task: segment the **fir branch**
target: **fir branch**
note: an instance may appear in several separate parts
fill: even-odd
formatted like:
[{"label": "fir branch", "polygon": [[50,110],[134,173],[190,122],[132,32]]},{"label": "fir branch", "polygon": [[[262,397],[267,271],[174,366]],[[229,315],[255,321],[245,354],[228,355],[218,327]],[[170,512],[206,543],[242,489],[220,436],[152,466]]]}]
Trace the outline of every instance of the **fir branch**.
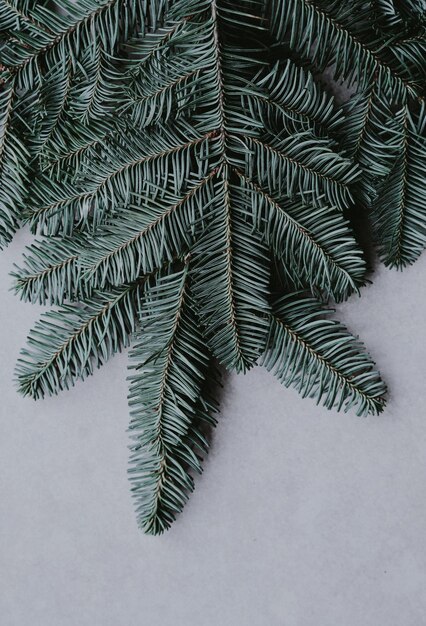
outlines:
[{"label": "fir branch", "polygon": [[260,73],[253,82],[259,88],[259,93],[244,95],[243,102],[253,107],[257,101],[258,105],[253,113],[253,118],[266,115],[265,121],[266,125],[271,124],[269,117],[278,115],[280,131],[290,123],[289,132],[292,134],[309,130],[315,135],[327,134],[336,132],[343,123],[342,111],[336,108],[333,98],[323,91],[315,81],[312,73],[298,66],[290,59],[286,59],[283,63],[278,62],[268,71]]},{"label": "fir branch", "polygon": [[30,14],[25,12],[14,5],[8,0],[1,0],[1,6],[0,10],[1,22],[8,30],[12,30],[16,22],[16,18],[23,22],[28,24],[35,28],[37,34],[41,34],[40,31],[50,36],[53,34],[49,27],[36,19]]},{"label": "fir branch", "polygon": [[426,109],[425,105],[410,101],[399,106],[392,91],[382,92],[382,98],[378,98],[377,89],[373,88],[370,93],[355,97],[348,105],[347,145],[359,162],[363,170],[358,195],[370,213],[375,236],[382,259],[389,266],[402,267],[415,261],[426,246],[425,198],[423,180],[426,163]]},{"label": "fir branch", "polygon": [[272,189],[276,189],[280,195],[285,193],[292,199],[299,196],[306,203],[322,204],[324,197],[326,203],[336,205],[343,210],[352,204],[353,199],[348,185],[354,182],[360,174],[357,167],[350,161],[339,156],[329,148],[328,142],[313,138],[308,134],[302,134],[283,138],[268,136],[268,141],[255,138],[249,138],[248,143],[253,152],[253,164],[254,176],[261,184],[265,184]]},{"label": "fir branch", "polygon": [[82,235],[71,238],[53,238],[35,242],[27,248],[27,253],[23,255],[23,267],[21,268],[15,265],[15,269],[11,274],[15,281],[14,285],[15,291],[22,300],[34,303],[47,304],[63,304],[65,300],[79,300],[89,297],[93,291],[82,279],[82,270],[79,262],[79,258],[82,252],[89,244],[88,239]]},{"label": "fir branch", "polygon": [[86,126],[74,120],[73,124],[61,125],[61,141],[52,141],[42,156],[41,168],[43,173],[47,175],[48,180],[63,177],[74,179],[88,169],[101,150],[122,133],[126,131],[126,123],[117,122],[113,127],[109,125],[105,127],[104,123],[94,123],[92,120],[90,126]]},{"label": "fir branch", "polygon": [[200,429],[202,422],[212,423],[209,403],[203,391],[210,364],[210,358],[192,310],[188,289],[188,264],[182,271],[161,278],[146,292],[144,304],[141,310],[141,330],[130,356],[130,383],[129,402],[131,410],[130,430],[132,438],[131,455],[129,472],[139,525],[147,533],[158,534],[167,529],[181,510],[193,488],[193,479],[189,471],[201,472],[200,460],[194,450],[207,451],[206,441]]},{"label": "fir branch", "polygon": [[381,255],[387,265],[401,267],[414,262],[426,246],[426,190],[424,184],[424,174],[426,166],[426,110],[424,105],[418,113],[412,112],[405,106],[395,116],[395,128],[392,144],[394,151],[394,161],[388,175],[379,186],[378,193],[372,204],[373,223]]},{"label": "fir branch", "polygon": [[100,6],[97,1],[86,2],[86,10],[80,11],[79,7],[66,0],[64,8],[69,8],[72,12],[71,14],[76,15],[77,19],[73,20],[66,17],[60,17],[55,13],[44,11],[47,18],[52,20],[59,27],[58,32],[53,33],[49,41],[36,48],[34,52],[30,52],[24,47],[20,49],[11,50],[9,57],[4,49],[2,52],[5,56],[3,60],[3,64],[9,67],[13,73],[20,71],[37,58],[71,39],[73,35],[77,34],[90,26],[91,21],[93,24],[97,18],[101,17],[103,13],[121,1],[122,0],[105,0]]},{"label": "fir branch", "polygon": [[5,246],[12,238],[19,225],[20,215],[26,191],[27,175],[29,155],[18,134],[15,122],[14,102],[16,98],[16,89],[15,80],[11,79],[5,84],[0,86],[0,247]]},{"label": "fir branch", "polygon": [[[16,4],[18,16],[0,0],[0,16],[8,18],[0,37],[0,183],[0,200],[13,217],[8,237],[23,213],[33,231],[48,236],[29,247],[21,269],[14,271],[15,289],[25,301],[58,303],[60,310],[46,313],[31,332],[16,371],[21,393],[38,398],[70,387],[135,339],[131,354],[130,393],[132,445],[130,477],[140,526],[149,534],[168,529],[193,487],[192,473],[202,470],[198,454],[207,448],[202,423],[211,424],[214,405],[208,393],[212,355],[229,370],[246,371],[260,360],[284,382],[331,408],[377,413],[383,408],[384,385],[362,345],[339,323],[324,319],[324,308],[306,292],[341,301],[364,284],[366,266],[347,219],[357,197],[372,211],[383,257],[396,265],[411,261],[425,243],[423,191],[425,111],[422,104],[424,35],[414,0],[382,9],[362,0],[347,4],[331,0],[243,0],[191,0],[126,2],[122,0],[64,0],[61,15],[57,3]],[[344,112],[316,78],[315,71],[335,62],[337,78],[351,82],[358,93]],[[275,302],[270,293],[282,276],[285,296]]]},{"label": "fir branch", "polygon": [[23,349],[17,364],[16,373],[20,391],[24,396],[29,395],[35,399],[54,394],[75,384],[78,379],[84,380],[109,359],[115,353],[128,345],[130,337],[136,328],[141,290],[141,282],[102,294],[96,295],[75,305],[64,305],[58,310],[45,313],[28,336],[28,348]]},{"label": "fir branch", "polygon": [[269,291],[267,258],[265,249],[260,240],[235,212],[235,200],[228,181],[228,166],[224,166],[216,183],[215,198],[206,230],[193,247],[194,263],[194,295],[201,318],[206,330],[206,338],[214,354],[226,367],[244,372],[254,364],[265,342],[268,329],[266,319],[263,314],[268,312],[269,308],[267,297]]},{"label": "fir branch", "polygon": [[359,415],[380,413],[383,409],[386,389],[371,359],[360,342],[355,339],[339,322],[323,318],[326,310],[319,302],[296,293],[284,297],[275,303],[267,351],[263,359],[263,364],[268,370],[273,372],[285,386],[293,385],[305,397],[312,397],[330,409],[336,406],[337,410],[354,408]]},{"label": "fir branch", "polygon": [[[218,170],[214,169],[203,178],[194,182],[182,196],[177,197],[164,194],[160,199],[157,195],[154,202],[150,198],[154,189],[148,187],[146,195],[136,198],[139,204],[128,208],[119,221],[98,230],[92,246],[87,246],[81,257],[81,264],[84,269],[84,280],[93,287],[101,288],[107,285],[118,285],[123,282],[135,280],[142,274],[148,273],[161,266],[165,259],[171,259],[191,246],[193,232],[200,215],[207,212],[214,196],[213,180]],[[172,239],[165,238],[165,231],[174,233]]]},{"label": "fir branch", "polygon": [[[278,259],[283,261],[285,269],[294,284],[300,287],[307,287],[314,293],[319,290],[327,297],[331,296],[337,301],[343,299],[363,285],[366,267],[360,250],[350,230],[349,225],[339,210],[330,207],[317,209],[290,201],[286,198],[276,199],[258,185],[253,183],[242,174],[237,172],[241,182],[239,193],[248,193],[250,201],[242,202],[242,213],[264,237]],[[246,207],[251,205],[253,210],[248,212]]]},{"label": "fir branch", "polygon": [[118,143],[102,145],[112,159],[105,160],[105,154],[99,155],[99,159],[93,163],[90,175],[90,188],[73,194],[73,189],[53,180],[49,181],[50,193],[46,203],[46,178],[41,179],[41,187],[35,189],[33,205],[29,217],[30,225],[45,234],[52,235],[60,233],[72,234],[76,222],[80,225],[99,225],[120,206],[127,205],[132,194],[142,191],[143,180],[150,180],[159,175],[164,162],[171,159],[178,165],[186,161],[188,166],[193,153],[199,151],[203,152],[203,144],[210,139],[211,133],[186,139],[178,133],[171,130],[160,137],[148,134],[128,141],[125,152]]},{"label": "fir branch", "polygon": [[[387,82],[409,95],[418,96],[416,85],[405,76],[403,64],[393,62],[383,54],[383,42],[376,34],[376,38],[370,31],[370,42],[360,35],[359,23],[362,19],[362,11],[355,10],[348,4],[343,5],[339,2],[325,2],[310,0],[271,0],[269,12],[273,31],[278,40],[288,42],[290,47],[316,63],[322,71],[329,65],[335,64],[335,77],[345,79],[352,83],[358,83],[361,89],[371,83],[376,72],[381,70]],[[321,32],[321,39],[315,36]]]}]

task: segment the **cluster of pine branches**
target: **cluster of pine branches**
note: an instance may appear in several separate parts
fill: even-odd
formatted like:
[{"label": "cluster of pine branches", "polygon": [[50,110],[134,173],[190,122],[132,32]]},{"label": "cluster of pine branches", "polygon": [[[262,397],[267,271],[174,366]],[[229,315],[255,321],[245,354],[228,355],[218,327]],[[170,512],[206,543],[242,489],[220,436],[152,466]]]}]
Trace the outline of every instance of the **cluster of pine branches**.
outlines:
[{"label": "cluster of pine branches", "polygon": [[[34,327],[16,368],[20,391],[35,398],[56,393],[87,377],[124,346],[130,348],[131,465],[129,473],[140,526],[150,534],[167,529],[193,489],[193,472],[201,472],[201,458],[208,448],[205,430],[214,425],[217,404],[211,394],[219,378],[215,363],[241,373],[260,362],[284,383],[329,408],[353,408],[360,415],[383,410],[385,386],[363,344],[329,314],[327,300],[344,301],[366,282],[366,263],[349,221],[359,206],[369,214],[379,252],[386,265],[400,267],[413,262],[426,245],[426,62],[426,0],[61,0],[0,0],[0,241],[7,244],[20,224],[25,223],[39,237],[26,251],[22,265],[14,271],[15,289],[24,301],[55,305]],[[336,82],[343,82],[354,94],[342,107],[320,78],[332,66]]]}]

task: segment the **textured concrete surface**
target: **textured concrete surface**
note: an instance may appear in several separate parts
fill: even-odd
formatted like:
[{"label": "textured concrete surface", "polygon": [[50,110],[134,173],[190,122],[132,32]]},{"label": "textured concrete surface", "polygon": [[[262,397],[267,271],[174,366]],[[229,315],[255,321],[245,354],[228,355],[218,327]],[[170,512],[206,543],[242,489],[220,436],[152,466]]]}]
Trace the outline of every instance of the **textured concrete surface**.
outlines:
[{"label": "textured concrete surface", "polygon": [[159,538],[144,537],[136,528],[126,477],[127,457],[126,354],[117,357],[91,379],[56,398],[37,403],[19,398],[12,386],[12,370],[21,345],[41,309],[20,303],[8,290],[11,263],[18,260],[25,235],[21,234],[11,248],[0,256],[0,330],[1,334],[0,419],[0,623],[4,626],[288,626],[421,626],[426,623],[425,575],[426,571],[426,414],[425,385],[426,361],[426,256],[403,274],[377,269],[374,285],[339,309],[339,317],[366,341],[390,386],[389,407],[382,417],[365,419],[328,412],[281,386],[260,368],[243,377],[229,376],[211,454],[188,507],[169,533]]}]

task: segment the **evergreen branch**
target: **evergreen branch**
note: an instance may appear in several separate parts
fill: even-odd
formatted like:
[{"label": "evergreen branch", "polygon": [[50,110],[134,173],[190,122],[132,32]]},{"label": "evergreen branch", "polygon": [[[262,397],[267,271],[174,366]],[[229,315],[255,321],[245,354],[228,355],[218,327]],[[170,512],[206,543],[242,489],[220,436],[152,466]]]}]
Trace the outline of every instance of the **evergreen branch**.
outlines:
[{"label": "evergreen branch", "polygon": [[389,76],[391,74],[390,83],[401,92],[405,92],[405,96],[417,94],[421,97],[424,93],[426,73],[423,61],[425,49],[425,30],[420,20],[403,15],[400,10],[394,11],[393,18],[389,19],[389,12],[385,16],[386,8],[382,6],[377,6],[377,2],[366,2],[362,0],[355,0],[349,4],[345,5],[337,0],[316,0],[315,4],[319,10],[323,10],[342,28],[351,32],[362,45],[373,52],[380,62],[376,69],[387,77],[386,81],[389,85]]},{"label": "evergreen branch", "polygon": [[126,286],[95,296],[82,302],[82,305],[64,305],[58,310],[45,313],[29,334],[27,348],[23,349],[16,370],[19,391],[25,396],[29,395],[36,399],[55,394],[74,385],[78,379],[84,379],[102,365],[115,353],[128,345],[130,336],[136,328],[142,282]]},{"label": "evergreen branch", "polygon": [[347,116],[345,132],[346,146],[353,159],[358,160],[363,159],[361,154],[368,139],[367,136],[369,132],[371,123],[374,123],[375,103],[378,95],[376,91],[376,86],[379,75],[377,73],[376,78],[370,87],[363,92],[355,95],[347,104],[345,108]]},{"label": "evergreen branch", "polygon": [[66,300],[77,300],[90,297],[92,290],[82,279],[82,270],[79,262],[79,257],[85,247],[90,245],[86,237],[82,233],[79,237],[67,238],[53,238],[37,241],[27,248],[27,254],[23,255],[23,268],[16,267],[12,275],[15,280],[14,289],[21,299],[28,302],[44,304],[62,304]]},{"label": "evergreen branch", "polygon": [[172,115],[175,118],[194,107],[207,78],[205,74],[211,63],[211,28],[201,28],[199,24],[183,20],[179,25],[179,30],[174,23],[165,35],[161,29],[158,37],[144,38],[138,46],[132,46],[131,50],[137,58],[130,60],[128,73],[130,77],[129,90],[129,99],[124,106],[124,110],[130,110],[135,123],[148,126],[159,121],[166,123]]},{"label": "evergreen branch", "polygon": [[[159,136],[154,133],[151,137],[147,135],[133,140],[133,145],[129,142],[125,153],[119,146],[106,144],[102,147],[111,155],[111,160],[105,161],[105,155],[97,162],[93,162],[84,191],[75,193],[72,187],[49,180],[50,195],[46,204],[46,190],[44,185],[35,190],[35,200],[30,215],[30,225],[49,235],[61,233],[71,234],[77,223],[97,226],[103,222],[108,214],[112,214],[118,207],[128,205],[131,194],[142,193],[144,180],[157,180],[164,162],[170,158],[179,165],[186,160],[189,167],[193,149],[203,150],[202,145],[214,137],[212,132],[185,140],[177,134]],[[38,201],[41,206],[37,207]]]},{"label": "evergreen branch", "polygon": [[380,22],[383,26],[401,28],[405,29],[409,26],[421,25],[426,15],[426,6],[424,0],[395,0],[375,0],[374,5],[375,5],[377,18],[381,18]]},{"label": "evergreen branch", "polygon": [[255,177],[260,184],[276,190],[279,195],[285,194],[292,198],[299,197],[305,202],[322,205],[324,197],[326,203],[345,209],[350,206],[353,200],[349,186],[359,175],[359,170],[351,161],[342,157],[330,149],[327,140],[314,139],[307,133],[298,136],[286,137],[282,139],[269,137],[265,140],[249,137],[247,143],[252,151],[248,169],[249,175],[253,172]]},{"label": "evergreen branch", "polygon": [[[40,31],[50,36],[54,34],[46,25],[36,19],[31,15],[21,10],[16,6],[15,6],[8,0],[1,0],[0,5],[0,11],[5,10],[11,15],[11,21],[8,29],[11,29],[16,21],[13,16],[18,18],[23,21],[34,27],[39,34],[41,34]],[[1,17],[1,24],[7,27],[8,26],[7,13],[0,13]]]},{"label": "evergreen branch", "polygon": [[181,71],[176,72],[176,76],[164,82],[161,87],[156,86],[155,90],[150,89],[144,84],[144,91],[145,95],[134,96],[126,106],[130,106],[132,110],[132,119],[135,124],[140,124],[144,126],[148,126],[161,120],[167,122],[172,115],[177,117],[188,105],[188,102],[198,83],[202,83],[205,77],[201,68],[191,69],[182,75]]},{"label": "evergreen branch", "polygon": [[242,173],[237,172],[242,184],[240,193],[247,194],[248,198],[243,203],[246,207],[251,205],[251,210],[243,209],[242,213],[265,238],[266,242],[270,245],[278,259],[282,259],[286,271],[295,285],[308,287],[313,292],[319,290],[327,297],[331,296],[337,301],[344,300],[364,283],[366,268],[361,252],[354,239],[347,222],[340,212],[332,207],[317,209],[290,201],[286,198],[276,200],[266,191],[248,179]]},{"label": "evergreen branch", "polygon": [[[85,282],[93,287],[102,288],[106,285],[116,285],[135,280],[142,274],[151,272],[162,265],[165,258],[170,260],[190,247],[194,228],[208,209],[214,196],[213,180],[218,171],[217,167],[191,186],[183,196],[178,197],[165,195],[161,198],[157,197],[154,203],[149,199],[153,189],[148,188],[146,195],[139,200],[140,206],[135,206],[134,210],[123,212],[119,220],[98,230],[93,246],[86,247],[81,258],[81,264],[84,269]],[[165,232],[173,232],[173,238],[165,238]]]},{"label": "evergreen branch", "polygon": [[68,101],[71,83],[71,70],[70,63],[63,60],[55,64],[45,76],[45,80],[40,90],[40,98],[43,104],[44,113],[40,123],[39,133],[35,144],[37,152],[42,152],[49,143],[54,132],[58,127],[63,117]]},{"label": "evergreen branch", "polygon": [[[190,19],[190,16],[186,16],[179,21],[169,23],[153,32],[147,32],[144,38],[136,38],[130,41],[126,45],[126,51],[128,52],[127,69],[130,75],[135,77],[153,61],[161,60],[164,56],[165,48],[171,46],[181,35],[182,30]],[[198,32],[202,32],[201,28]]]},{"label": "evergreen branch", "polygon": [[290,128],[290,132],[310,130],[315,134],[319,134],[336,131],[343,123],[342,113],[336,107],[333,99],[320,88],[314,79],[312,73],[298,66],[290,59],[286,59],[284,63],[276,63],[270,71],[255,78],[260,90],[260,94],[250,95],[246,99],[253,105],[253,101],[258,101],[261,106],[256,108],[254,117],[262,116],[262,108],[275,114],[279,114],[280,127],[284,129],[290,120],[293,124]]},{"label": "evergreen branch", "polygon": [[[23,209],[32,230],[48,236],[32,245],[14,274],[15,288],[23,300],[58,303],[61,309],[43,315],[31,333],[16,370],[21,393],[37,398],[57,392],[86,377],[135,337],[130,363],[131,453],[130,477],[140,526],[150,534],[167,530],[193,488],[192,472],[202,471],[198,454],[207,448],[202,424],[212,424],[214,404],[207,393],[212,355],[230,370],[246,371],[260,360],[284,382],[331,408],[354,408],[360,414],[381,412],[385,387],[364,348],[341,324],[324,318],[325,309],[304,291],[342,301],[365,281],[365,263],[345,215],[357,199],[371,211],[384,262],[399,265],[412,261],[426,244],[426,193],[424,189],[426,112],[421,100],[426,82],[424,65],[425,29],[417,0],[340,1],[336,0],[243,0],[167,0],[132,2],[117,0],[65,0],[59,3],[0,0],[0,211],[10,235]],[[344,112],[314,76],[333,62],[337,79],[349,80],[357,94]],[[271,305],[271,292],[280,282],[289,294]]]},{"label": "evergreen branch", "polygon": [[131,455],[129,472],[139,525],[147,533],[158,534],[166,530],[183,507],[193,487],[193,479],[189,471],[201,472],[200,460],[194,450],[206,451],[206,441],[200,429],[203,421],[212,422],[209,403],[203,397],[203,389],[208,373],[210,358],[189,302],[187,264],[182,271],[159,279],[154,286],[147,290],[141,313],[142,330],[130,355],[130,369],[136,372],[130,376],[129,402],[131,410],[130,430],[132,437]]},{"label": "evergreen branch", "polygon": [[194,262],[193,277],[194,281],[194,294],[200,316],[206,330],[206,338],[213,353],[227,368],[244,371],[251,367],[257,358],[266,338],[267,324],[264,314],[268,312],[269,308],[267,300],[269,276],[265,251],[260,241],[244,221],[239,218],[233,210],[235,200],[229,182],[228,166],[224,166],[216,186],[215,201],[211,208],[211,213],[203,233],[198,239],[193,248]]},{"label": "evergreen branch", "polygon": [[[15,73],[25,68],[29,63],[50,50],[64,42],[74,34],[88,26],[89,23],[94,21],[96,17],[101,16],[103,12],[110,8],[122,0],[106,0],[100,6],[97,2],[93,2],[91,6],[89,2],[85,3],[87,7],[90,7],[87,12],[83,11],[77,20],[71,23],[61,32],[54,34],[50,41],[33,52],[29,52],[25,50],[21,50],[21,59],[15,64],[12,59],[8,60],[7,57],[3,62],[5,66],[9,65],[12,72]],[[54,18],[57,24],[66,23],[66,20],[60,20],[53,13],[48,16]],[[75,6],[73,12],[75,14]]]},{"label": "evergreen branch", "polygon": [[[359,15],[351,10],[350,5],[341,6],[341,3],[332,2],[330,7],[323,8],[323,3],[310,0],[271,0],[270,17],[272,30],[279,41],[287,41],[291,48],[309,58],[322,70],[329,65],[335,64],[335,78],[343,78],[352,83],[358,82],[362,88],[370,84],[376,71],[381,70],[389,82],[407,94],[418,95],[415,86],[398,73],[399,67],[396,68],[379,54],[383,42],[379,40],[367,44],[365,40],[357,34],[357,22]],[[333,16],[337,13],[340,21]],[[317,38],[317,33],[321,33],[321,37]]]},{"label": "evergreen branch", "polygon": [[69,97],[69,117],[73,122],[78,119],[85,127],[101,122],[109,126],[109,130],[116,125],[117,113],[120,103],[125,99],[124,90],[125,80],[123,74],[122,60],[106,49],[101,37],[93,37],[87,43],[85,49],[81,51],[78,66],[75,70]]},{"label": "evergreen branch", "polygon": [[426,189],[424,183],[424,174],[426,166],[426,109],[423,105],[418,113],[411,113],[406,105],[395,116],[396,128],[392,139],[394,150],[394,162],[387,177],[379,185],[377,195],[372,204],[373,223],[382,258],[387,265],[401,267],[414,262],[426,246]]},{"label": "evergreen branch", "polygon": [[28,153],[15,128],[14,102],[16,97],[15,81],[12,79],[4,85],[0,85],[0,248],[9,243],[18,227],[26,189],[28,161]]},{"label": "evergreen branch", "polygon": [[[395,109],[398,104],[393,91],[381,89],[381,98],[378,97],[378,87],[374,87],[369,93],[357,95],[348,105],[347,147],[358,160],[362,168],[363,172],[359,187],[358,195],[371,214],[375,237],[379,247],[379,251],[385,263],[390,266],[401,267],[414,262],[426,245],[425,196],[422,180],[426,164],[425,156],[426,152],[425,131],[426,125],[426,106],[411,100]],[[375,85],[380,85],[380,74]]]},{"label": "evergreen branch", "polygon": [[52,142],[45,151],[43,155],[42,171],[50,178],[65,176],[76,179],[78,173],[87,170],[88,166],[99,154],[107,143],[112,140],[125,130],[124,124],[117,123],[112,127],[106,127],[102,124],[95,124],[91,122],[90,126],[86,126],[74,120],[72,126],[62,126],[61,131],[61,142]]},{"label": "evergreen branch", "polygon": [[282,384],[286,386],[292,385],[305,397],[312,397],[329,409],[334,408],[347,410],[354,408],[359,415],[380,413],[383,409],[386,388],[362,344],[351,335],[339,322],[323,318],[326,311],[320,303],[296,293],[284,297],[274,305],[267,351],[263,359],[263,365],[275,374]]},{"label": "evergreen branch", "polygon": [[111,70],[111,60],[107,59],[101,42],[95,40],[92,50],[89,49],[89,53],[92,57],[93,77],[87,86],[83,84],[83,89],[80,88],[78,95],[79,101],[83,100],[84,104],[78,111],[83,124],[88,123],[91,118],[98,118],[113,111],[112,98],[117,97],[117,91],[114,84],[118,77]]}]

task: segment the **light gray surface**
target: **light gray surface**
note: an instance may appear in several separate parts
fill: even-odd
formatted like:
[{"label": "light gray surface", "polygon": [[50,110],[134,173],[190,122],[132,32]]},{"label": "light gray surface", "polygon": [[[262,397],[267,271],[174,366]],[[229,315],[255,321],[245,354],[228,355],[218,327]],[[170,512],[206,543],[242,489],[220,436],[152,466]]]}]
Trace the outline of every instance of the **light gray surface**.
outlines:
[{"label": "light gray surface", "polygon": [[11,384],[13,365],[28,330],[41,309],[20,303],[8,290],[10,264],[17,259],[25,236],[21,234],[12,247],[0,256],[1,406],[0,428],[1,576],[0,622],[2,626],[344,626],[421,626],[426,623],[425,575],[426,571],[426,406],[425,395],[426,349],[426,256],[403,274],[382,269],[376,272],[374,287],[364,289],[362,298],[339,307],[340,317],[365,339],[391,387],[389,407],[383,417],[363,419],[326,411],[281,386],[260,368],[245,376],[228,378],[220,420],[205,470],[185,511],[169,533],[159,538],[144,537],[136,528],[126,478],[127,454],[126,355],[117,357],[91,379],[59,397],[38,403],[18,397]]}]

